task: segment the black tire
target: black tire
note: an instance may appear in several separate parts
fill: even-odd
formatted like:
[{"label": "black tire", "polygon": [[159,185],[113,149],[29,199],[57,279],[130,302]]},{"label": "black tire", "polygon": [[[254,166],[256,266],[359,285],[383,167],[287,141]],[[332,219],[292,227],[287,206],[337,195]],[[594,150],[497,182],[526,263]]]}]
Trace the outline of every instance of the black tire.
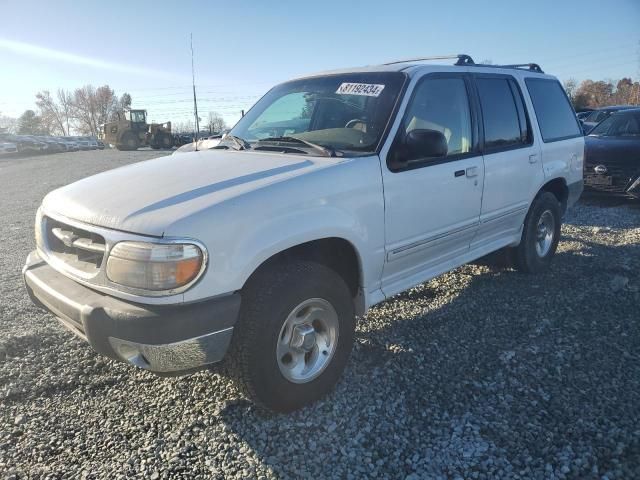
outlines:
[{"label": "black tire", "polygon": [[160,139],[159,144],[161,148],[166,149],[171,148],[173,145],[173,140],[171,136],[167,134],[162,134],[161,138]]},{"label": "black tire", "polygon": [[120,140],[120,144],[117,145],[117,149],[122,151],[126,151],[137,150],[138,146],[138,142],[135,136],[131,132],[127,132],[122,135]]},{"label": "black tire", "polygon": [[[540,273],[548,268],[559,243],[561,226],[561,213],[560,204],[557,198],[551,192],[541,192],[534,200],[525,219],[522,238],[520,245],[511,250],[511,255],[515,268],[522,272],[531,273]],[[538,239],[538,226],[544,214],[546,219],[549,213],[553,219],[553,225],[548,229],[554,233],[549,248],[540,253],[536,246]]]},{"label": "black tire", "polygon": [[150,144],[151,148],[156,149],[167,149],[172,147],[173,141],[170,135],[163,133],[156,133],[152,138],[152,143]]},{"label": "black tire", "polygon": [[[344,280],[334,271],[323,265],[312,262],[304,261],[297,263],[285,263],[265,268],[254,276],[242,291],[242,303],[239,321],[235,327],[231,348],[227,355],[230,373],[240,388],[258,407],[275,412],[289,412],[300,408],[318,399],[330,391],[337,382],[348,360],[353,344],[355,325],[354,305],[349,289]],[[276,354],[276,350],[285,321],[295,307],[308,300],[318,298],[328,301],[338,315],[339,334],[334,352],[323,371],[306,383],[295,383],[286,378],[281,371]]]}]

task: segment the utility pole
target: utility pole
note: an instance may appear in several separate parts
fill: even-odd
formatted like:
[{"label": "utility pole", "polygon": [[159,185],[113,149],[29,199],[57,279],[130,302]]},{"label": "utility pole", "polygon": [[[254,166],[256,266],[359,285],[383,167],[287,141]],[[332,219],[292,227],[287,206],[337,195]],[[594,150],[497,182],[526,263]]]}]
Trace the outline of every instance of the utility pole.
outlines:
[{"label": "utility pole", "polygon": [[197,144],[199,132],[199,120],[197,107],[196,92],[195,83],[194,62],[194,58],[192,36],[191,32],[190,37],[191,54],[192,66],[192,78],[193,94],[194,106],[195,128],[195,133],[196,151],[197,149]]},{"label": "utility pole", "polygon": [[636,89],[636,99],[635,103],[636,105],[640,105],[640,41],[638,41],[638,47],[637,60],[638,66],[637,75],[638,77],[635,83],[639,84],[638,85]]}]

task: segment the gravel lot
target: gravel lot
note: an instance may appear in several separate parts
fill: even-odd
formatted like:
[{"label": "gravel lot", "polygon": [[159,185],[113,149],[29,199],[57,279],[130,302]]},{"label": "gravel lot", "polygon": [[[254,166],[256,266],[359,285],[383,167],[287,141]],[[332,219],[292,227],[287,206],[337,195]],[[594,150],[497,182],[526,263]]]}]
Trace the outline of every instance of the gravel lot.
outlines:
[{"label": "gravel lot", "polygon": [[151,151],[130,152],[102,151],[0,161],[0,393],[0,472],[3,478],[364,478],[640,478],[640,208],[624,205],[580,204],[568,215],[557,257],[548,274],[530,276],[481,264],[465,266],[377,306],[360,322],[352,360],[334,394],[319,403],[289,416],[260,416],[226,378],[209,372],[169,380],[102,358],[58,325],[52,317],[33,307],[22,285],[20,269],[33,244],[33,218],[38,205],[47,191],[93,173],[164,154]]}]

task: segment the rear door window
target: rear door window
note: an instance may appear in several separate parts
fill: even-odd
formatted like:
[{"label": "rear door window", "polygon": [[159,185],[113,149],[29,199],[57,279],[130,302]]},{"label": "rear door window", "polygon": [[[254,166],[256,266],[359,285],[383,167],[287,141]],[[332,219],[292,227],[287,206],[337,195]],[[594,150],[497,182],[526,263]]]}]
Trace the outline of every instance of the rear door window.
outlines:
[{"label": "rear door window", "polygon": [[528,142],[523,140],[523,130],[521,126],[521,119],[508,77],[477,77],[476,81],[482,112],[484,128],[485,150],[500,150],[520,146]]},{"label": "rear door window", "polygon": [[525,82],[531,98],[541,133],[544,142],[550,142],[582,136],[582,132],[568,99],[561,85],[557,80],[537,78],[527,78]]}]

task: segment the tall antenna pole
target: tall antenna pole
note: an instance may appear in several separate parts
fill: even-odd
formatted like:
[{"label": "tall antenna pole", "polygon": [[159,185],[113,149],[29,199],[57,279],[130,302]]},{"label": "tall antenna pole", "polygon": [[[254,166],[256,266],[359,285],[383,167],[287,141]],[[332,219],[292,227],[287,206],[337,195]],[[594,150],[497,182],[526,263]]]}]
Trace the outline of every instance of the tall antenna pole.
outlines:
[{"label": "tall antenna pole", "polygon": [[636,105],[640,105],[640,41],[638,41],[638,50],[637,57],[638,67],[637,74],[638,78],[637,78],[636,82],[633,82],[632,85],[638,84],[638,86],[636,90],[636,98],[635,103]]},{"label": "tall antenna pole", "polygon": [[199,120],[197,107],[196,92],[195,83],[194,62],[194,58],[192,36],[192,32],[190,35],[191,54],[192,66],[192,75],[193,95],[194,105],[195,127],[195,133],[196,151],[197,149],[197,145],[199,130]]}]

